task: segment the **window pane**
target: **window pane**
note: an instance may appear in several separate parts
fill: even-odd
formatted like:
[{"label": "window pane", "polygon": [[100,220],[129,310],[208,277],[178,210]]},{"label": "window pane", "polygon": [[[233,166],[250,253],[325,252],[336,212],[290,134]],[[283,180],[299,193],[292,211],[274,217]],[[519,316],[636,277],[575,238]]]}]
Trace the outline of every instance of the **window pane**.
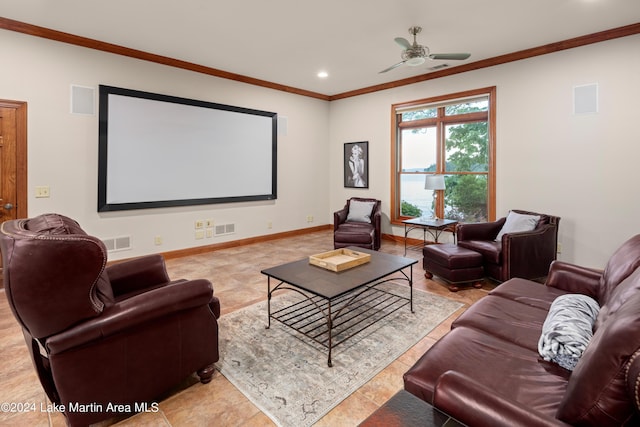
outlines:
[{"label": "window pane", "polygon": [[423,119],[428,118],[433,118],[437,116],[437,108],[428,108],[420,110],[406,112],[402,113],[402,120],[403,122]]},{"label": "window pane", "polygon": [[484,98],[485,99],[479,99],[457,104],[449,105],[445,107],[445,115],[449,116],[468,113],[475,112],[488,111],[488,99]]},{"label": "window pane", "polygon": [[488,162],[488,143],[487,122],[464,123],[463,124],[449,125],[445,126],[446,139],[445,144],[445,154],[446,158],[445,169],[448,172],[487,172],[489,167]]},{"label": "window pane", "polygon": [[428,127],[430,128],[411,129],[402,130],[401,135],[401,150],[400,157],[401,161],[400,170],[403,172],[414,172],[435,171],[436,157],[436,134],[435,127]]},{"label": "window pane", "polygon": [[425,174],[400,174],[400,212],[401,216],[418,217],[422,216],[429,217],[433,215],[433,191],[429,190],[425,190]]},{"label": "window pane", "polygon": [[487,175],[471,175],[459,175],[447,176],[445,179],[446,186],[445,195],[445,217],[449,219],[456,219],[461,222],[486,222],[488,217],[487,198],[488,191],[487,186]]}]

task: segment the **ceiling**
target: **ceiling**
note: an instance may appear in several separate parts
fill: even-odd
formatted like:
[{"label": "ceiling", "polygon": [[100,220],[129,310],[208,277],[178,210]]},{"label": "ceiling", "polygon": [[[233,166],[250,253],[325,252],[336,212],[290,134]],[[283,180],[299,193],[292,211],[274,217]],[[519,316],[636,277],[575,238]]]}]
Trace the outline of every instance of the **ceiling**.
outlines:
[{"label": "ceiling", "polygon": [[[326,0],[313,2],[306,0],[172,0],[0,0],[1,17],[189,62],[248,77],[326,95],[333,95],[429,73],[430,67],[446,64],[452,67],[640,22],[640,0]],[[400,61],[401,48],[393,41],[396,36],[412,40],[407,28],[414,25],[423,27],[417,42],[428,46],[431,53],[470,52],[472,57],[463,61],[429,61],[418,67],[403,66],[382,74],[378,72]],[[325,71],[330,75],[323,79],[316,76],[319,71]]]}]

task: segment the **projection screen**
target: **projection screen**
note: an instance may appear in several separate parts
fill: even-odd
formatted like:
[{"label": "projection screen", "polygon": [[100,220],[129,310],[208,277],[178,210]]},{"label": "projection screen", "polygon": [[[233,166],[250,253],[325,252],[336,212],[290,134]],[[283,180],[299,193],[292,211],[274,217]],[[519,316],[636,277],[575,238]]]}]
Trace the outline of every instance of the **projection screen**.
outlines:
[{"label": "projection screen", "polygon": [[99,122],[98,212],[110,211],[277,199],[277,113],[256,110],[108,86],[100,85]]}]

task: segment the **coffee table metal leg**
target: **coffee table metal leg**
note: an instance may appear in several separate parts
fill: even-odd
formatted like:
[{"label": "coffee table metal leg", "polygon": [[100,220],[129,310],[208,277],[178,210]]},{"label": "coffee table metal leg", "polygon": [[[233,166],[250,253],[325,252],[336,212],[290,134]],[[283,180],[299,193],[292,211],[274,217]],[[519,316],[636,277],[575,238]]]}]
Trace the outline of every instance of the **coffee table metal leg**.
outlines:
[{"label": "coffee table metal leg", "polygon": [[265,329],[269,329],[271,324],[271,304],[270,306],[272,293],[271,289],[270,282],[271,277],[268,277],[268,291],[267,295],[268,315],[268,323]]},{"label": "coffee table metal leg", "polygon": [[409,287],[410,285],[410,307],[411,313],[414,313],[413,304],[413,278],[412,280],[413,274],[413,265],[411,265],[410,268]]},{"label": "coffee table metal leg", "polygon": [[332,335],[333,325],[331,309],[331,300],[328,300],[328,312],[327,316],[328,338],[328,366],[332,368]]}]

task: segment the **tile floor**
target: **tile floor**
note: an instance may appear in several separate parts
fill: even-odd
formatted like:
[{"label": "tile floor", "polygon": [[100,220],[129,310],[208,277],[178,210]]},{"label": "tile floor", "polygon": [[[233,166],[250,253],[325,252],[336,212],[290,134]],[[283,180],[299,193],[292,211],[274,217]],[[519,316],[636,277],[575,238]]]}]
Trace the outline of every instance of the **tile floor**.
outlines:
[{"label": "tile floor", "polygon": [[[317,253],[333,249],[332,234],[329,230],[304,235],[220,250],[198,255],[167,260],[167,267],[172,278],[207,278],[213,282],[215,293],[221,300],[222,315],[266,299],[266,277],[259,273],[262,269]],[[125,419],[112,419],[98,424],[102,426],[114,425],[121,426],[274,426],[273,422],[217,371],[211,383],[204,385],[200,384],[195,376],[187,379],[165,398],[159,401],[159,412],[142,413]],[[450,323],[467,308],[495,286],[488,281],[481,289],[468,288],[452,294],[442,284],[424,278],[421,262],[414,266],[414,287],[463,302],[465,306],[436,328],[426,337],[321,419],[315,426],[356,426],[403,387],[402,374],[435,342],[449,330]],[[40,410],[42,404],[46,409],[47,401],[33,369],[21,331],[10,310],[3,290],[0,291],[0,343],[0,402],[24,402],[36,405],[37,410],[20,413],[0,412],[0,426],[66,426],[64,415]],[[400,255],[404,255],[404,245],[384,240],[380,251]],[[409,251],[406,256],[421,259],[421,251]]]}]

